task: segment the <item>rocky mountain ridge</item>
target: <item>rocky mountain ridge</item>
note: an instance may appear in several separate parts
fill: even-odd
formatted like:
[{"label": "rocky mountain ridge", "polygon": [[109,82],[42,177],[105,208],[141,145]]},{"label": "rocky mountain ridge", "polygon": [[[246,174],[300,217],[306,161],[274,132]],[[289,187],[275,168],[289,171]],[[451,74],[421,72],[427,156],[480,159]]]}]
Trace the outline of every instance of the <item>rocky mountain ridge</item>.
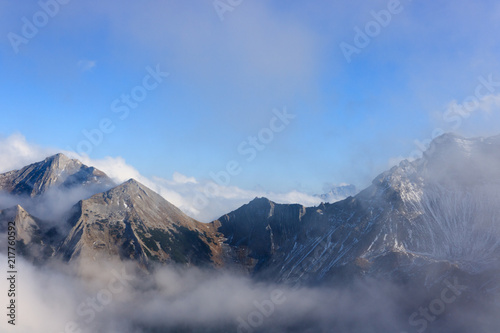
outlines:
[{"label": "rocky mountain ridge", "polygon": [[[28,247],[38,244],[33,241],[42,235],[45,258],[57,258],[72,261],[82,258],[96,260],[111,257],[135,261],[146,270],[155,265],[176,263],[184,265],[235,268],[257,277],[283,282],[325,283],[350,280],[354,277],[381,275],[400,280],[417,277],[426,283],[433,280],[428,274],[437,274],[442,278],[456,271],[469,276],[488,273],[500,268],[500,230],[498,221],[500,202],[500,137],[467,139],[448,134],[434,140],[422,158],[411,162],[405,161],[376,177],[371,185],[356,195],[332,204],[328,203],[315,207],[278,204],[263,198],[258,198],[210,223],[201,223],[189,217],[155,192],[133,180],[83,198],[74,204],[57,231],[39,225],[41,220],[18,208],[0,213],[5,218],[18,218],[21,231],[17,239]],[[14,195],[41,196],[51,188],[63,188],[93,184],[107,184],[108,178],[101,172],[68,159],[59,154],[40,163],[1,175],[0,189]]]}]

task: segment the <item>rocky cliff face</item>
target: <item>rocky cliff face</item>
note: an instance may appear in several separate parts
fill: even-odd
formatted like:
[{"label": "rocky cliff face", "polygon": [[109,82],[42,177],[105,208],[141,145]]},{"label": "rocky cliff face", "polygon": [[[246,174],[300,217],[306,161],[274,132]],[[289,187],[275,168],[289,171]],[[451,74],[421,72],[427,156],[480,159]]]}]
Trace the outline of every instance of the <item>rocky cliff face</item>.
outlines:
[{"label": "rocky cliff face", "polygon": [[217,265],[221,262],[219,237],[212,227],[199,222],[187,216],[176,207],[148,188],[134,180],[130,180],[106,192],[97,194],[88,199],[80,201],[73,209],[73,213],[69,221],[72,227],[66,239],[58,250],[58,254],[70,261],[80,258],[95,260],[112,257],[135,260],[146,267],[150,262],[168,263],[172,262],[191,265]]},{"label": "rocky cliff face", "polygon": [[306,208],[300,205],[283,205],[272,202],[265,198],[255,198],[252,202],[222,217],[211,224],[220,225],[218,230],[226,239],[226,243],[230,248],[230,253],[234,262],[238,262],[252,271],[261,267],[277,252],[281,250],[282,246],[286,243],[288,239],[295,237],[301,230],[301,220],[306,212]]}]

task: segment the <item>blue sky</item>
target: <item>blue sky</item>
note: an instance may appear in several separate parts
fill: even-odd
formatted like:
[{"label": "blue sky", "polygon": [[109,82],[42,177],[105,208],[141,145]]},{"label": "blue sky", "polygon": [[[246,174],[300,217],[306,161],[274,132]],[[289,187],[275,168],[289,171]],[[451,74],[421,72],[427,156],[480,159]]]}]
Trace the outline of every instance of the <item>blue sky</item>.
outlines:
[{"label": "blue sky", "polygon": [[[0,137],[5,139],[17,133],[22,135],[29,143],[55,150],[75,150],[85,137],[82,131],[96,129],[103,119],[110,119],[113,131],[103,134],[102,142],[91,147],[89,157],[95,160],[121,157],[146,177],[171,179],[176,172],[198,180],[210,179],[210,173],[224,170],[228,161],[236,160],[243,170],[230,180],[230,185],[247,190],[262,189],[279,193],[296,190],[311,194],[322,192],[325,183],[351,183],[364,187],[380,172],[417,149],[415,142],[429,139],[434,129],[452,130],[469,136],[498,134],[498,112],[500,87],[485,91],[472,111],[454,128],[442,117],[454,100],[459,105],[475,93],[481,77],[500,82],[499,46],[500,3],[493,1],[400,1],[303,1],[245,0],[220,17],[211,1],[66,1],[45,24],[38,1],[0,1],[0,109],[2,113]],[[250,162],[238,150],[238,146],[268,127],[275,109],[284,110],[295,116]],[[123,120],[112,109],[112,102],[141,85],[149,70],[158,67],[168,74]],[[355,46],[356,27],[363,30],[374,21],[373,13],[398,5],[387,24],[373,33],[369,43],[347,61],[340,46],[342,42]],[[12,42],[12,33],[23,38],[24,17],[33,24],[34,17],[40,20],[37,32],[24,43]]]}]

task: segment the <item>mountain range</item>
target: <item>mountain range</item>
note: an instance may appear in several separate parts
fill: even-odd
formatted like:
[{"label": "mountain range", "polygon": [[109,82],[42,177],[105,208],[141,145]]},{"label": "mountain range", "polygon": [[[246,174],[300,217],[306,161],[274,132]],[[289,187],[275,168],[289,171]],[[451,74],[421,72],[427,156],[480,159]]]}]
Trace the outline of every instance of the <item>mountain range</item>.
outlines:
[{"label": "mountain range", "polygon": [[[405,161],[376,177],[370,186],[355,195],[334,203],[324,203],[316,207],[307,207],[297,204],[279,204],[264,198],[257,198],[210,223],[202,223],[188,216],[161,196],[135,180],[131,179],[122,184],[116,184],[103,172],[59,154],[17,170],[0,174],[0,189],[5,199],[0,204],[0,231],[5,231],[6,221],[15,220],[18,228],[17,239],[24,256],[37,263],[58,259],[69,262],[85,259],[96,261],[112,258],[132,261],[146,271],[158,265],[175,264],[223,270],[238,270],[255,278],[293,284],[344,284],[358,277],[378,277],[431,289],[446,279],[459,276],[462,281],[468,281],[471,299],[494,299],[500,287],[495,284],[500,268],[500,136],[487,138],[465,138],[452,134],[446,134],[435,139],[420,159]],[[56,192],[68,193],[76,190],[71,197],[75,200],[63,213],[52,216],[36,217],[35,208]],[[356,193],[355,188],[344,189]]]}]

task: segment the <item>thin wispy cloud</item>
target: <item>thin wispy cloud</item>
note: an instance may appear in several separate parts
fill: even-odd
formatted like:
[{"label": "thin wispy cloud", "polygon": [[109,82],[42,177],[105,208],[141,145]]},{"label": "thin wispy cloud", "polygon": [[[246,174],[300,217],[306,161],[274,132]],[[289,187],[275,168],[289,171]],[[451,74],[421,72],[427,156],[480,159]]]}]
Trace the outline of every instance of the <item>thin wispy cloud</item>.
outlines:
[{"label": "thin wispy cloud", "polygon": [[77,64],[78,67],[81,72],[86,72],[92,70],[96,65],[96,61],[88,60],[79,60]]}]

